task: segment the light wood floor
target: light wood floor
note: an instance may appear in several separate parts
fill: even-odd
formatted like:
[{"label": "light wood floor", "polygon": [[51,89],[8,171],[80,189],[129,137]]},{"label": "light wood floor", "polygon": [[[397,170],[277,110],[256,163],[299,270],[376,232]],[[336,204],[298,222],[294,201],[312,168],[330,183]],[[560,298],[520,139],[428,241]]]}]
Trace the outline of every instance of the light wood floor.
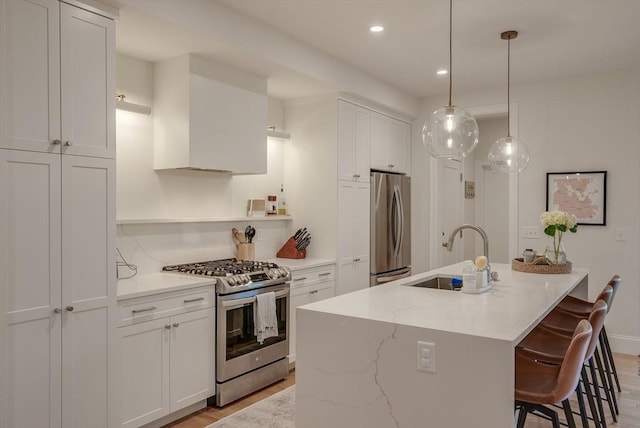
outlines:
[{"label": "light wood floor", "polygon": [[268,397],[295,384],[295,371],[291,371],[287,378],[232,403],[222,408],[212,407],[207,407],[163,427],[164,428],[203,428],[225,417]]},{"label": "light wood floor", "polygon": [[[609,415],[607,419],[608,426],[619,428],[640,428],[640,356],[636,356],[621,354],[614,355],[621,384],[622,393],[618,394],[618,402],[620,413],[617,424],[613,424],[607,408],[605,408],[605,414]],[[208,407],[168,425],[162,428],[203,428],[225,417],[290,386],[295,384],[295,372],[291,372],[288,378],[270,386],[222,408]],[[529,415],[526,424],[526,428],[546,428],[551,427],[551,422]],[[575,402],[572,408],[577,409]]]}]

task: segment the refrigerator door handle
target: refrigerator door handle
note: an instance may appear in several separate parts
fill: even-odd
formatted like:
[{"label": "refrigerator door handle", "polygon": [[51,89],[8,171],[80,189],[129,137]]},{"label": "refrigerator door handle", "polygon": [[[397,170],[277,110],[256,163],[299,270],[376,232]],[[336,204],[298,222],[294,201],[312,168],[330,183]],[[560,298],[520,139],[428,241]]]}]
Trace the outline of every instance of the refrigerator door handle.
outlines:
[{"label": "refrigerator door handle", "polygon": [[397,280],[398,279],[405,278],[411,275],[411,271],[412,270],[408,269],[398,274],[389,276],[385,276],[376,278],[376,284],[382,284]]},{"label": "refrigerator door handle", "polygon": [[400,257],[404,243],[405,225],[405,220],[404,205],[402,192],[400,186],[398,186],[398,200],[400,212],[400,238],[398,248],[398,257]]},{"label": "refrigerator door handle", "polygon": [[393,194],[393,209],[395,214],[394,223],[393,228],[394,226],[394,259],[398,258],[401,249],[402,239],[402,219],[401,198],[399,186],[395,184]]}]

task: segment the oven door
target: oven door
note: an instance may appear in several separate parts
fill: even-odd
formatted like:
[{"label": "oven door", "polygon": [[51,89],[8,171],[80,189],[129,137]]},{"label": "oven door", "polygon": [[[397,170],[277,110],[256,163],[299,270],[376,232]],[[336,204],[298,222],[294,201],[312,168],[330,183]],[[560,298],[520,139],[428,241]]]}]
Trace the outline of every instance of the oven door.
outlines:
[{"label": "oven door", "polygon": [[[286,357],[289,349],[288,331],[289,327],[288,323],[290,287],[288,282],[282,284],[229,295],[217,295],[217,338],[216,377],[218,382],[223,382]],[[259,343],[254,332],[254,306],[257,294],[275,291],[276,299],[276,311],[278,323],[278,336],[265,339],[263,343]]]}]

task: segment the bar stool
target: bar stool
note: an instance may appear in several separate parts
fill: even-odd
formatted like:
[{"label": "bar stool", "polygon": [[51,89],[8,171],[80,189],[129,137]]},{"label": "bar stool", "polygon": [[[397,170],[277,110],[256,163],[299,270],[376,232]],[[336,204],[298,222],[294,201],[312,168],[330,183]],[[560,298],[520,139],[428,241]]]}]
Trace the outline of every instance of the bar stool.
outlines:
[{"label": "bar stool", "polygon": [[[596,347],[592,357],[589,361],[588,366],[594,386],[595,394],[600,410],[602,405],[602,400],[607,401],[614,422],[617,422],[618,406],[613,384],[611,377],[611,372],[607,372],[607,365],[603,364],[603,360],[597,347]],[[594,304],[588,302],[588,311],[578,315],[572,312],[568,312],[561,308],[556,308],[546,317],[541,321],[541,325],[565,335],[570,336],[579,321],[588,317],[593,308]],[[619,278],[614,277],[605,287],[596,300],[604,300],[607,304],[607,314],[611,305],[615,290],[610,284],[619,285]],[[595,335],[594,340],[596,339],[601,343],[600,348],[605,352],[602,343],[601,336],[601,332],[604,328],[604,324],[601,330]],[[605,399],[600,396],[600,385],[598,385],[597,374],[600,376],[601,384],[605,394]],[[606,427],[606,420],[602,409],[600,412],[603,426]]]},{"label": "bar stool", "polygon": [[[516,349],[515,353],[540,362],[558,365],[562,363],[573,337],[548,328],[543,324],[541,324],[522,340]],[[601,420],[604,418],[601,399],[598,400],[598,410],[596,408],[586,374],[585,364],[592,361],[598,341],[598,335],[603,325],[607,312],[607,306],[604,299],[599,299],[593,306],[592,310],[588,317],[588,321],[592,328],[592,335],[589,342],[581,370],[581,374],[587,395],[593,419],[597,427],[601,425]],[[583,426],[588,428],[588,422],[579,383],[576,388],[577,396],[580,407],[580,414]],[[609,286],[608,293],[613,292]],[[578,320],[576,326],[583,320]],[[600,394],[595,394],[598,399]]]},{"label": "bar stool", "polygon": [[575,428],[575,423],[568,399],[578,385],[582,366],[592,334],[592,328],[588,321],[582,319],[576,328],[564,358],[560,365],[550,365],[536,361],[518,353],[515,354],[515,404],[520,410],[517,423],[517,428],[523,428],[528,413],[538,411],[546,415],[552,420],[554,428],[561,428],[557,412],[546,406],[561,402],[570,428]]},{"label": "bar stool", "polygon": [[[615,381],[618,392],[622,392],[616,368],[605,327],[604,325],[599,337],[602,353],[609,384],[612,385],[612,374]],[[584,316],[591,310],[592,303],[570,296],[568,296],[560,302],[558,306],[562,310]],[[621,283],[621,279],[619,275],[614,275],[607,285],[613,287],[613,295],[608,305],[608,311],[610,311],[613,299]]]}]

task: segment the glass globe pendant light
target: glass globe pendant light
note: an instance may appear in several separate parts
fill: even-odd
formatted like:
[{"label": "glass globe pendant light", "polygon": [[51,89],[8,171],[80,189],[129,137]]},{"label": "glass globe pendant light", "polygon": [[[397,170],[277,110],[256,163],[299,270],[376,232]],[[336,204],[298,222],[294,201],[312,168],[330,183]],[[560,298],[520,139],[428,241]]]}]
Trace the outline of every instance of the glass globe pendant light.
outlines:
[{"label": "glass globe pendant light", "polygon": [[433,112],[424,124],[422,132],[423,143],[431,156],[437,158],[459,159],[466,156],[474,149],[478,142],[478,124],[471,114],[460,108],[452,105],[452,6],[453,0],[450,0],[449,27],[449,100],[447,105]]},{"label": "glass globe pendant light", "polygon": [[526,144],[510,134],[510,41],[518,36],[518,32],[513,30],[501,33],[501,39],[508,41],[508,68],[507,91],[507,105],[508,109],[507,128],[507,136],[499,139],[491,147],[488,156],[489,163],[492,170],[498,173],[520,173],[526,168],[530,160],[530,155]]}]

